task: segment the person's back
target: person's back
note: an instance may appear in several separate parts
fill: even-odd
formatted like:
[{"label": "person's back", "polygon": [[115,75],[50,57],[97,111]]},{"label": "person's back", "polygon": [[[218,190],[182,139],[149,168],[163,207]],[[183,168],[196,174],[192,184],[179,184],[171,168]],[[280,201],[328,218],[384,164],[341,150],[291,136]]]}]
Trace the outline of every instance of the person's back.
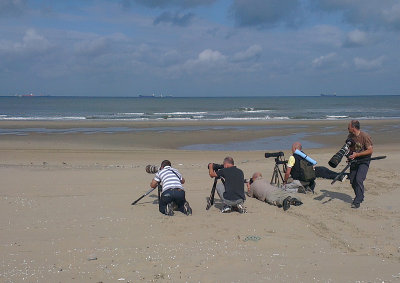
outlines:
[{"label": "person's back", "polygon": [[244,176],[243,171],[236,167],[237,166],[231,166],[233,167],[224,168],[220,169],[217,173],[218,177],[223,177],[225,182],[225,191],[223,195],[225,199],[233,201],[239,200],[240,199],[245,200],[245,196],[243,187],[244,181]]},{"label": "person's back", "polygon": [[259,178],[255,180],[254,180],[250,186],[249,195],[249,196],[257,198],[259,200],[263,201],[267,201],[267,199],[271,199],[271,194],[276,190],[280,190],[280,189],[274,186],[269,183],[263,178]]},{"label": "person's back", "polygon": [[162,213],[170,216],[174,215],[174,206],[176,206],[178,210],[188,215],[192,215],[192,210],[189,204],[186,200],[185,191],[182,185],[185,183],[185,180],[179,172],[175,169],[171,167],[171,162],[168,160],[164,160],[161,164],[160,169],[155,175],[150,185],[153,189],[160,184],[163,190],[159,199],[159,211]]},{"label": "person's back", "polygon": [[267,203],[281,207],[286,211],[290,206],[292,204],[297,206],[302,204],[301,200],[294,194],[272,185],[265,180],[260,172],[256,172],[250,180],[251,181],[247,184],[248,190],[248,194],[250,197],[254,197],[259,200],[267,202]]},{"label": "person's back", "polygon": [[234,165],[234,161],[232,157],[228,157],[224,158],[223,167],[225,167],[215,171],[213,162],[208,165],[209,169],[209,173],[210,177],[221,178],[223,182],[216,185],[216,190],[224,206],[220,211],[224,213],[232,211],[232,209],[237,211],[240,213],[245,213],[246,211],[243,205],[245,199],[244,188],[244,176],[243,172]]},{"label": "person's back", "polygon": [[161,184],[162,188],[162,192],[172,188],[178,188],[183,190],[184,189],[181,183],[182,175],[175,169],[170,166],[165,166],[164,168],[157,172],[155,176],[155,180]]}]

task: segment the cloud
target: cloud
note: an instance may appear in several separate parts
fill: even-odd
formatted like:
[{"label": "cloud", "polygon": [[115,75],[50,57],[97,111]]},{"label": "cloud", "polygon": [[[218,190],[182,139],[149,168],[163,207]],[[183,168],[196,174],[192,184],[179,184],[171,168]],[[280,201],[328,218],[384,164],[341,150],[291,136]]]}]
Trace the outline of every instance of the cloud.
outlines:
[{"label": "cloud", "polygon": [[21,41],[14,42],[10,41],[0,41],[0,52],[5,53],[13,54],[24,55],[35,53],[39,53],[47,51],[51,46],[50,42],[43,36],[38,33],[35,29],[27,29]]},{"label": "cloud", "polygon": [[312,62],[312,66],[315,68],[325,68],[331,66],[334,61],[335,61],[336,53],[330,53],[326,55],[324,55],[314,59]]},{"label": "cloud", "polygon": [[20,15],[25,11],[26,7],[26,0],[0,0],[0,16],[16,16]]},{"label": "cloud", "polygon": [[171,23],[172,25],[184,27],[190,25],[194,17],[194,14],[192,13],[183,14],[183,15],[177,12],[175,13],[168,12],[164,12],[156,18],[153,23],[156,25],[163,22],[166,23]]},{"label": "cloud", "polygon": [[347,35],[343,46],[346,47],[358,47],[362,46],[367,45],[369,41],[368,40],[366,32],[361,31],[357,29],[348,33]]},{"label": "cloud", "polygon": [[185,9],[200,6],[209,5],[217,1],[215,0],[132,0],[135,2],[141,5],[146,6],[152,8],[159,8],[176,7]]},{"label": "cloud", "polygon": [[260,45],[253,45],[248,48],[248,49],[244,51],[238,52],[235,54],[233,56],[232,60],[235,61],[239,62],[242,61],[247,61],[255,59],[257,59],[261,56],[262,48]]},{"label": "cloud", "polygon": [[383,57],[385,56],[381,56],[379,57],[371,60],[367,60],[363,58],[358,57],[354,58],[354,64],[357,70],[368,71],[376,70],[382,68],[383,62],[385,58]]},{"label": "cloud", "polygon": [[94,57],[99,56],[107,52],[107,51],[109,47],[108,41],[106,38],[102,37],[98,37],[98,38],[84,40],[79,42],[75,43],[74,48],[76,54],[85,56]]},{"label": "cloud", "polygon": [[280,23],[292,23],[296,17],[295,13],[299,6],[299,0],[234,0],[231,9],[235,21],[238,26],[265,26],[269,27],[274,26]]},{"label": "cloud", "polygon": [[399,30],[400,28],[400,3],[396,0],[322,0],[311,0],[314,2],[315,6],[324,11],[329,12],[340,12],[346,22],[363,27],[371,27],[373,28],[382,27]]}]

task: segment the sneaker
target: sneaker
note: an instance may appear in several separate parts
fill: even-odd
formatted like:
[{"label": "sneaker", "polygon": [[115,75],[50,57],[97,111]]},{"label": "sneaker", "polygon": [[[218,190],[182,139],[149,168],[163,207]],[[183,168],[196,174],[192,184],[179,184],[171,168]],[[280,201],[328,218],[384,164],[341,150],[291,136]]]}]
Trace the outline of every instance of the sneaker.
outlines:
[{"label": "sneaker", "polygon": [[247,213],[246,208],[242,205],[244,204],[238,204],[234,207],[235,211],[236,211],[242,214],[245,213]]},{"label": "sneaker", "polygon": [[285,199],[284,198],[283,205],[283,210],[285,211],[289,209],[290,208],[290,204],[291,198],[290,196],[288,197]]},{"label": "sneaker", "polygon": [[339,179],[340,182],[342,182],[348,178],[348,174],[343,174]]},{"label": "sneaker", "polygon": [[225,205],[221,210],[222,213],[230,213],[232,210],[231,206]]},{"label": "sneaker", "polygon": [[187,216],[192,215],[192,210],[188,202],[186,201],[184,204],[183,208],[184,210],[184,214],[189,215]]},{"label": "sneaker", "polygon": [[298,206],[302,205],[303,203],[299,200],[295,198],[291,198],[290,203],[291,205]]},{"label": "sneaker", "polygon": [[360,204],[358,203],[352,203],[351,205],[351,209],[352,208],[356,209],[360,207]]},{"label": "sneaker", "polygon": [[173,216],[174,214],[173,208],[173,204],[171,203],[169,203],[166,205],[165,214],[169,216]]},{"label": "sneaker", "polygon": [[298,188],[297,193],[301,193],[306,194],[306,192],[305,188],[301,186],[301,187]]}]

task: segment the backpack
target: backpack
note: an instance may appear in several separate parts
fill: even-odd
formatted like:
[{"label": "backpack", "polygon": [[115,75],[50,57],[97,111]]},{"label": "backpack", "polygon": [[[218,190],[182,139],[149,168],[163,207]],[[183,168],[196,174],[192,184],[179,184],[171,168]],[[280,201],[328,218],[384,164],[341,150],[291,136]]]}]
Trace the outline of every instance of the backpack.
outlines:
[{"label": "backpack", "polygon": [[300,170],[300,176],[299,180],[302,181],[306,182],[310,182],[316,179],[316,176],[315,171],[312,164],[309,163],[309,162],[302,158],[299,158],[300,160],[299,166]]}]

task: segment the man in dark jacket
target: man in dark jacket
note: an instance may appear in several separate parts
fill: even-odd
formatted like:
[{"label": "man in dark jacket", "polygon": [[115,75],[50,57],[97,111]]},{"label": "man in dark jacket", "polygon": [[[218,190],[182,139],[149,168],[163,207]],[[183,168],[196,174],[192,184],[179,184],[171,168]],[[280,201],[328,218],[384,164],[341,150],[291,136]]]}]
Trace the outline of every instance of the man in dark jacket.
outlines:
[{"label": "man in dark jacket", "polygon": [[235,210],[241,213],[245,213],[246,211],[243,205],[245,199],[244,188],[244,176],[243,172],[234,165],[234,161],[232,157],[226,157],[223,162],[224,168],[214,171],[213,163],[209,163],[209,173],[210,177],[217,177],[222,179],[224,183],[218,183],[216,189],[219,196],[224,205],[221,212],[226,213]]}]

